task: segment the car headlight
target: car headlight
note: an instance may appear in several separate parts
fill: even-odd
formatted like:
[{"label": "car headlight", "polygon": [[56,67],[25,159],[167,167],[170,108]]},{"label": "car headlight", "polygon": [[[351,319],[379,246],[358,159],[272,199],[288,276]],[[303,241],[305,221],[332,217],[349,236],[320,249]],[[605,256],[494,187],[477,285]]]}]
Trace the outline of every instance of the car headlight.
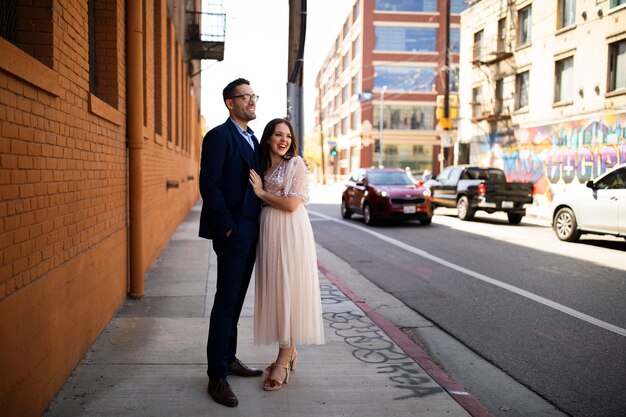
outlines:
[{"label": "car headlight", "polygon": [[423,196],[426,197],[430,197],[431,195],[431,190],[429,189],[425,189],[423,192]]}]

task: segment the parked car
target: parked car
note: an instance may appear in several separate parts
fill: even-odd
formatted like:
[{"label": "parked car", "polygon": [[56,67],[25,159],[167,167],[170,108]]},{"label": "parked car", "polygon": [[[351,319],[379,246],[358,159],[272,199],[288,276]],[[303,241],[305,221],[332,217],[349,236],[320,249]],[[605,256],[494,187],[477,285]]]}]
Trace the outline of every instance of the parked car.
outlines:
[{"label": "parked car", "polygon": [[496,168],[482,168],[477,166],[462,165],[445,167],[436,178],[425,183],[431,190],[434,207],[458,208],[458,217],[462,220],[471,220],[478,209],[490,213],[501,211],[506,212],[510,224],[519,224],[525,213],[525,205],[533,202],[533,183],[507,182],[504,172]]},{"label": "parked car", "polygon": [[348,219],[355,213],[362,214],[366,224],[371,225],[382,219],[395,219],[404,220],[415,219],[426,225],[430,224],[432,219],[432,204],[430,196],[430,190],[418,184],[411,174],[400,168],[386,168],[378,169],[373,168],[369,169],[357,169],[351,175],[342,194],[341,213],[343,218]]},{"label": "parked car", "polygon": [[577,241],[583,233],[602,234],[626,237],[626,162],[607,172],[593,180],[587,182],[585,186],[573,187],[566,191],[555,196],[551,204],[552,220],[553,229],[560,240],[567,241]]}]

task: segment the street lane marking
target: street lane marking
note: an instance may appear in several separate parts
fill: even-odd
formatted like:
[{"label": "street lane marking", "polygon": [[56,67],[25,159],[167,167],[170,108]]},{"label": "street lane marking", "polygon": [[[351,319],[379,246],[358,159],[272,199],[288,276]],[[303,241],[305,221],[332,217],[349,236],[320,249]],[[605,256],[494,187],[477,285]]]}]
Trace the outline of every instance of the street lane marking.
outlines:
[{"label": "street lane marking", "polygon": [[614,325],[590,316],[558,303],[517,287],[500,281],[469,269],[460,266],[402,242],[361,226],[333,218],[317,212],[309,210],[309,213],[345,226],[352,227],[402,249],[472,277],[514,293],[589,323],[605,329],[622,336],[626,336],[626,329]]}]

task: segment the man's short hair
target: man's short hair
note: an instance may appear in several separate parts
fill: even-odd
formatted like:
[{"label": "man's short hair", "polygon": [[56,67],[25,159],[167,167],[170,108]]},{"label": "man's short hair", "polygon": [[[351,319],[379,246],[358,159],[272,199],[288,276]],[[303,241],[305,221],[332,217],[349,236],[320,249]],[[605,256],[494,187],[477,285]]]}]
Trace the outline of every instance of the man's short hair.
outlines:
[{"label": "man's short hair", "polygon": [[243,78],[239,78],[229,83],[223,90],[223,99],[224,101],[232,97],[235,89],[240,85],[245,84],[250,85],[249,81]]}]

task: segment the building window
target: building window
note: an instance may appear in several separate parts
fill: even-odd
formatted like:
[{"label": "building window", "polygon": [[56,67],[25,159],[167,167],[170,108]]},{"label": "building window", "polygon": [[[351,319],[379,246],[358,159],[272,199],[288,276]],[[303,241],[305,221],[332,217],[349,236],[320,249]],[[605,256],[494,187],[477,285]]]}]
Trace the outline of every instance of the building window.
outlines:
[{"label": "building window", "polygon": [[437,11],[437,0],[431,0],[376,0],[376,4],[375,9],[381,11],[418,12],[431,12],[433,13]]},{"label": "building window", "polygon": [[450,52],[458,54],[460,51],[460,29],[458,28],[451,28],[450,31]]},{"label": "building window", "polygon": [[117,58],[118,54],[116,38],[117,30],[117,4],[115,0],[106,0],[100,1],[88,0],[88,37],[89,51],[88,55],[89,63],[89,84],[90,92],[111,106],[117,109],[119,94],[118,96]]},{"label": "building window", "polygon": [[506,26],[507,20],[506,18],[503,18],[498,21],[497,48],[498,53],[499,52],[503,52],[507,50],[506,45],[507,44],[506,40],[507,30]]},{"label": "building window", "polygon": [[[53,0],[48,0],[37,1],[35,7],[31,1],[15,0],[8,1],[4,0],[0,8],[0,36],[48,67],[53,68],[53,15]],[[3,60],[8,58],[2,56]]]},{"label": "building window", "polygon": [[349,119],[350,118],[346,117],[342,119],[341,124],[341,133],[342,135],[346,135],[348,133],[349,127]]},{"label": "building window", "polygon": [[610,0],[609,7],[612,8],[617,7],[622,5],[626,5],[626,0]]},{"label": "building window", "polygon": [[559,29],[570,26],[575,24],[576,10],[576,0],[559,0],[558,7],[558,11],[557,28]]},{"label": "building window", "polygon": [[402,91],[432,91],[433,86],[437,70],[433,67],[422,67],[412,66],[408,67],[402,66],[375,66],[374,88],[383,88],[385,85],[389,90]]},{"label": "building window", "polygon": [[173,123],[171,99],[173,95],[171,73],[172,75],[172,32],[169,18],[166,22],[166,65],[165,69],[166,89],[166,104],[167,136],[168,143],[171,143],[173,139],[173,133],[172,129]]},{"label": "building window", "polygon": [[343,69],[344,71],[348,69],[349,68],[350,60],[350,56],[347,52],[342,58],[342,63]]},{"label": "building window", "polygon": [[353,22],[356,21],[360,14],[360,1],[358,1],[354,4],[352,14]]},{"label": "building window", "polygon": [[530,5],[518,11],[518,24],[517,45],[523,45],[531,41],[531,11],[532,13],[531,5]]},{"label": "building window", "polygon": [[398,155],[398,146],[396,145],[386,145],[384,148],[384,153],[387,155]]},{"label": "building window", "polygon": [[383,144],[383,150],[384,156],[383,161],[383,165],[387,167],[396,167],[406,169],[407,167],[414,172],[422,172],[426,170],[432,170],[433,152],[433,146],[422,146],[422,147],[410,144]]},{"label": "building window", "polygon": [[182,127],[183,119],[181,110],[182,98],[181,86],[182,76],[182,70],[181,66],[182,62],[181,57],[181,51],[176,41],[174,45],[175,50],[174,59],[174,81],[175,84],[174,89],[174,101],[173,105],[175,109],[175,118],[174,123],[176,124],[175,135],[176,133],[175,144],[178,149],[182,136]]},{"label": "building window", "polygon": [[529,99],[528,95],[529,91],[529,71],[521,73],[516,76],[516,101],[515,105],[516,109],[521,109],[527,107],[529,103]]},{"label": "building window", "polygon": [[0,13],[0,36],[9,42],[16,45],[17,41],[16,18],[17,10],[17,6],[16,1],[8,1],[3,3],[2,9]]},{"label": "building window", "polygon": [[477,118],[483,116],[482,101],[483,103],[482,94],[482,87],[474,87],[472,90],[472,117]]},{"label": "building window", "polygon": [[358,36],[352,43],[352,58],[353,60],[359,56],[360,54],[360,39]]},{"label": "building window", "polygon": [[620,41],[609,44],[609,59],[608,82],[608,86],[607,91],[612,91],[626,88],[626,40]]},{"label": "building window", "polygon": [[474,32],[473,47],[473,61],[477,61],[482,57],[483,53],[483,46],[484,32],[485,31],[481,30],[475,33]]},{"label": "building window", "polygon": [[357,74],[353,76],[351,81],[352,85],[351,84],[353,94],[356,94],[360,92],[359,84],[358,79],[358,74]]},{"label": "building window", "polygon": [[351,129],[356,129],[359,125],[359,113],[358,111],[354,111],[351,115]]},{"label": "building window", "polygon": [[503,90],[504,80],[502,79],[497,79],[495,85],[495,100],[494,113],[497,115],[502,114],[504,107],[504,88]]},{"label": "building window", "polygon": [[148,127],[148,99],[147,95],[148,91],[148,87],[147,83],[148,81],[147,58],[148,43],[147,40],[147,12],[146,8],[149,6],[145,3],[147,2],[142,2],[142,66],[141,64],[143,75],[142,73],[143,83],[142,89],[143,115],[143,123],[144,127]]},{"label": "building window", "polygon": [[345,22],[343,26],[343,38],[345,39],[347,36],[349,32],[350,26],[350,19],[348,18]]},{"label": "building window", "polygon": [[382,51],[422,52],[436,52],[436,28],[391,27],[381,26],[375,27],[375,35],[376,39],[375,46],[375,50]]},{"label": "building window", "polygon": [[342,89],[342,100],[344,103],[348,101],[350,97],[350,90],[349,85],[345,85]]},{"label": "building window", "polygon": [[466,1],[464,0],[452,0],[451,7],[451,13],[458,14],[465,10],[467,7]]},{"label": "building window", "polygon": [[572,91],[573,89],[573,56],[565,59],[555,62],[555,81],[554,102],[572,101],[573,97]]},{"label": "building window", "polygon": [[433,146],[419,146],[408,144],[399,144],[388,147],[384,146],[385,157],[383,162],[385,166],[403,168],[408,168],[415,172],[422,172],[425,170],[432,170],[433,166]]},{"label": "building window", "polygon": [[161,0],[154,0],[154,40],[153,44],[154,50],[154,101],[155,133],[162,136],[162,70],[163,62],[162,39],[162,19]]},{"label": "building window", "polygon": [[[430,130],[434,129],[435,123],[435,110],[434,106],[389,105],[385,105],[383,112],[383,125],[384,129],[404,130]],[[372,125],[379,126],[380,120],[380,106],[373,107],[373,118]]]}]

